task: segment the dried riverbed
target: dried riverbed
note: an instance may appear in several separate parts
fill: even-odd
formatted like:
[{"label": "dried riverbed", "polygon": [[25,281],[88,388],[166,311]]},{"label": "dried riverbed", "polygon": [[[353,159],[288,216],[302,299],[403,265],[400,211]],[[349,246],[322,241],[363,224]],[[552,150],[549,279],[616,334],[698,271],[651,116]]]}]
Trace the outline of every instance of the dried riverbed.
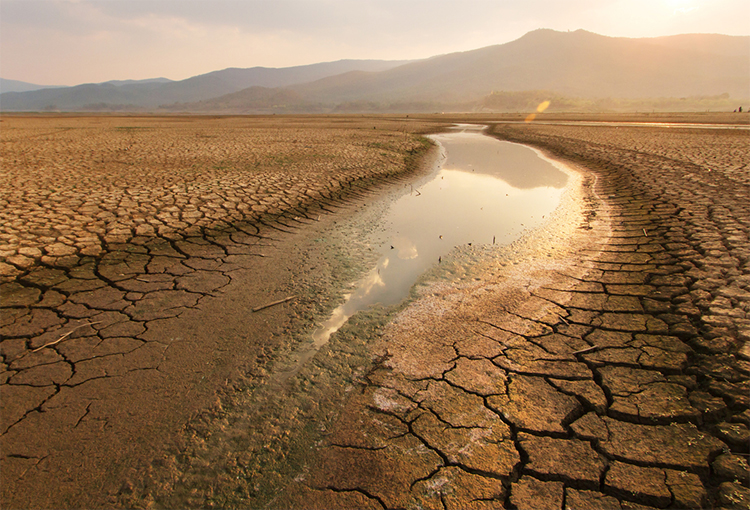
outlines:
[{"label": "dried riverbed", "polygon": [[[3,419],[14,417],[2,438],[3,507],[65,507],[98,506],[329,508],[449,508],[538,507],[688,508],[741,505],[747,500],[748,380],[748,299],[747,132],[609,127],[497,125],[496,136],[534,145],[578,167],[581,179],[549,222],[504,250],[475,245],[461,249],[416,287],[413,302],[393,315],[376,308],[349,322],[296,378],[266,384],[305,340],[315,322],[340,303],[341,297],[323,282],[354,282],[376,258],[366,242],[345,242],[348,232],[374,230],[377,217],[358,210],[363,202],[338,201],[340,195],[367,199],[368,194],[356,184],[325,198],[323,208],[340,208],[344,215],[328,216],[316,200],[287,210],[283,186],[269,203],[264,191],[236,185],[237,192],[290,212],[281,216],[262,216],[257,232],[201,230],[161,244],[136,236],[128,243],[99,242],[105,254],[81,256],[85,241],[72,259],[33,250],[33,231],[22,253],[23,222],[11,221],[5,236],[7,263],[3,295]],[[314,128],[355,130],[329,138],[332,148],[379,136],[364,150],[399,147],[382,161],[399,162],[414,148],[403,129],[428,130],[421,121],[332,118]],[[312,121],[264,119],[255,125],[297,138]],[[386,165],[367,169],[364,185],[406,169]],[[296,294],[296,300],[255,313],[253,307]],[[118,206],[136,219],[145,212],[119,199]],[[217,187],[235,183],[238,172]],[[334,182],[346,182],[347,169]]]},{"label": "dried riverbed", "polygon": [[[268,504],[285,506],[289,503],[275,503],[274,499],[305,470],[311,448],[329,435],[342,406],[357,395],[360,387],[369,377],[374,351],[386,326],[400,308],[376,306],[355,315],[328,342],[310,349],[310,330],[295,333],[297,348],[283,357],[277,357],[253,383],[239,391],[224,395],[220,405],[206,412],[191,423],[182,448],[167,457],[168,467],[155,472],[152,478],[138,480],[133,496],[125,499],[131,504],[150,498],[167,507],[215,505],[221,507],[262,507]],[[389,217],[389,204],[396,203],[435,180],[435,174],[402,186],[396,186],[387,197],[375,197],[337,217],[335,224],[322,228],[310,227],[307,234],[349,261],[358,260],[357,269],[361,275],[376,261],[382,245],[390,241],[390,235],[382,231],[382,217]],[[574,182],[565,198],[567,207],[555,214],[558,222],[547,221],[545,234],[530,234],[511,248],[502,250],[499,245],[466,243],[421,278],[420,289],[428,282],[438,280],[449,286],[471,284],[486,277],[487,268],[480,264],[491,262],[495,269],[501,257],[505,265],[528,255],[530,243],[549,242],[565,232],[574,211],[579,181],[576,174],[569,173]],[[317,250],[314,260],[324,260],[325,256]],[[435,161],[439,154],[433,153],[426,162]],[[308,286],[313,279],[307,278],[303,287]],[[293,507],[304,507],[304,503],[293,503]]]},{"label": "dried riverbed", "polygon": [[746,508],[750,497],[747,461],[749,439],[750,303],[748,187],[747,131],[640,127],[496,125],[495,136],[534,145],[580,168],[583,196],[550,233],[538,232],[518,245],[519,264],[505,267],[486,259],[483,282],[427,286],[420,298],[391,320],[374,346],[374,362],[304,470],[275,502],[277,507],[342,508]]},{"label": "dried riverbed", "polygon": [[[266,373],[266,365],[295,346],[289,332],[313,327],[319,315],[335,306],[331,289],[358,276],[350,261],[362,259],[357,247],[342,243],[344,252],[333,252],[329,238],[296,238],[291,234],[333,221],[330,213],[367,196],[372,189],[412,173],[427,145],[414,134],[425,129],[424,124],[360,118],[177,118],[21,116],[2,118],[2,209],[0,358],[2,405],[2,499],[4,507],[100,507],[115,504],[117,497],[156,462],[186,423],[237,387],[242,388]],[[252,308],[298,293],[295,302],[253,314]]]}]

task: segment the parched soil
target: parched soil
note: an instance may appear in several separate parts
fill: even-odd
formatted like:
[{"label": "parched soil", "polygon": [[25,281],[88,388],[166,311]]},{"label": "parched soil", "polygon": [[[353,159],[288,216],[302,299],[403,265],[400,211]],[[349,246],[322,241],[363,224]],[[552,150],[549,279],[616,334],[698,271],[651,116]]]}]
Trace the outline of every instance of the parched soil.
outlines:
[{"label": "parched soil", "polygon": [[[383,184],[413,173],[428,144],[413,132],[424,131],[424,124],[355,118],[260,118],[38,117],[2,117],[0,193],[0,391],[3,400],[0,424],[2,508],[71,508],[112,506],[129,472],[141,470],[144,459],[151,461],[195,413],[212,405],[220,388],[258,375],[276,349],[288,349],[290,323],[310,328],[319,312],[332,306],[325,282],[350,277],[340,265],[325,262],[326,251],[303,251],[300,241],[332,220],[329,214]],[[294,318],[284,306],[253,314],[252,309],[289,295],[295,281],[308,284],[296,299]]]},{"label": "parched soil", "polygon": [[403,172],[403,158],[421,147],[408,133],[424,129],[424,125],[373,119],[365,122],[344,118],[322,119],[226,118],[136,118],[106,117],[5,117],[2,121],[2,156],[0,230],[0,276],[19,276],[24,270],[40,263],[50,266],[72,265],[70,258],[99,257],[116,250],[118,244],[139,244],[152,239],[177,240],[206,228],[219,229],[242,221],[256,225],[277,222],[279,213],[301,216],[312,203],[333,199],[353,185],[360,186]]},{"label": "parched soil", "polygon": [[[579,181],[549,224],[507,248],[474,247],[445,262],[400,311],[377,310],[356,316],[294,378],[280,379],[279,359],[295,356],[292,345],[337,298],[319,281],[357,276],[356,261],[369,257],[361,239],[348,240],[345,220],[373,185],[419,171],[414,162],[426,148],[411,132],[426,132],[449,119],[439,116],[424,119],[348,118],[260,119],[2,118],[2,315],[0,325],[2,365],[2,507],[473,508],[746,508],[750,500],[747,459],[750,439],[750,182],[747,151],[750,131],[496,123],[491,135],[532,145],[575,169]],[[294,295],[294,300],[255,314],[254,307]]]},{"label": "parched soil", "polygon": [[[339,508],[711,508],[747,508],[750,502],[748,458],[750,415],[750,228],[747,131],[521,125],[496,124],[490,132],[499,138],[530,144],[577,167],[584,177],[582,209],[556,219],[551,231],[523,240],[524,260],[474,284],[436,284],[392,320],[371,348],[375,356],[309,463],[270,507]],[[577,216],[576,231],[564,231]]]}]

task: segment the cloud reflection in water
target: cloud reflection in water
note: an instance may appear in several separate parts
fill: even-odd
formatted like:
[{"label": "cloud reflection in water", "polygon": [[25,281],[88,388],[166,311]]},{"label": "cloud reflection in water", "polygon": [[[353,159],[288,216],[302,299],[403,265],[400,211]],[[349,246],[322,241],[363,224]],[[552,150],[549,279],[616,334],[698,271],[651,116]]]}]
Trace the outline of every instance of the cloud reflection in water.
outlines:
[{"label": "cloud reflection in water", "polygon": [[495,238],[498,244],[507,244],[518,238],[524,230],[536,226],[557,207],[567,176],[529,148],[496,140],[475,132],[437,135],[432,138],[443,145],[447,156],[435,178],[422,186],[418,191],[402,197],[393,204],[383,221],[390,233],[390,241],[382,246],[382,257],[357,288],[313,336],[316,348],[324,345],[330,336],[355,313],[377,303],[386,306],[397,304],[406,297],[417,278],[457,246],[470,243],[491,244]]}]

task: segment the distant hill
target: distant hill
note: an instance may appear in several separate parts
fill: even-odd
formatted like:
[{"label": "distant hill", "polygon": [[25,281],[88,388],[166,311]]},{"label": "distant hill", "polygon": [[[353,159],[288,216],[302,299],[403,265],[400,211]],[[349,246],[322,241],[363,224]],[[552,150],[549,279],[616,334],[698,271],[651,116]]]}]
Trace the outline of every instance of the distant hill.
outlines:
[{"label": "distant hill", "polygon": [[750,41],[748,37],[737,37],[715,34],[685,34],[672,36],[653,38],[645,38],[641,40],[652,44],[669,48],[687,50],[691,50],[700,53],[714,54],[727,56],[746,57],[749,50],[748,45]]},{"label": "distant hill", "polygon": [[109,84],[118,86],[125,85],[141,84],[158,83],[170,83],[174,81],[166,78],[162,77],[158,78],[139,80],[110,80],[102,83],[105,84]]},{"label": "distant hill", "polygon": [[321,78],[354,70],[381,71],[404,64],[409,61],[342,60],[340,61],[283,68],[273,68],[257,67],[246,69],[232,68],[216,71],[179,81],[161,79],[138,81],[115,81],[98,84],[86,84],[70,87],[52,88],[27,92],[8,92],[0,95],[0,108],[5,111],[30,111],[53,110],[67,111],[112,109],[153,110],[164,104],[179,102],[194,102],[229,94],[250,87],[282,87],[317,80]]},{"label": "distant hill", "polygon": [[161,106],[164,109],[174,111],[189,111],[198,113],[222,111],[228,111],[241,114],[246,113],[291,113],[303,111],[307,113],[315,113],[327,111],[325,107],[307,101],[297,93],[287,88],[272,88],[255,86],[217,98],[185,104],[181,103]]},{"label": "distant hill", "polygon": [[40,85],[26,82],[15,80],[0,78],[0,93],[9,92],[24,92],[37,90],[47,88],[53,88],[56,86]]},{"label": "distant hill", "polygon": [[436,57],[378,73],[354,73],[326,78],[313,83],[297,85],[291,88],[308,100],[322,102],[369,100],[381,102],[421,101],[461,102],[477,100],[495,91],[552,90],[565,95],[590,98],[619,97],[623,98],[670,97],[729,94],[734,97],[750,97],[750,37],[695,35],[645,39],[611,38],[580,30],[572,33],[538,29],[510,43]]},{"label": "distant hill", "polygon": [[737,98],[732,99],[728,93],[712,96],[704,96],[637,98],[587,98],[563,96],[553,91],[533,90],[535,91],[497,91],[485,97],[473,106],[472,111],[507,113],[535,113],[540,104],[550,102],[545,110],[549,113],[570,112],[649,112],[655,111],[664,112],[693,112],[720,111],[731,112],[739,106]]},{"label": "distant hill", "polygon": [[522,97],[512,95],[519,92],[544,91],[555,98],[551,107],[593,110],[600,108],[679,108],[683,111],[696,107],[723,109],[750,99],[750,37],[709,34],[693,34],[639,39],[606,37],[582,30],[566,33],[541,28],[509,43],[410,62],[344,61],[280,69],[227,69],[177,82],[121,85],[103,84],[2,95],[0,100],[3,110],[76,109],[117,109],[138,108],[187,112],[248,113],[363,112],[505,110],[533,100],[534,94]]},{"label": "distant hill", "polygon": [[[443,55],[378,72],[354,71],[288,87],[290,101],[277,103],[278,111],[303,111],[312,104],[312,111],[328,110],[344,112],[474,110],[513,111],[534,100],[526,95],[521,103],[512,93],[546,90],[549,98],[554,95],[553,108],[574,110],[668,108],[728,108],[732,103],[731,98],[750,99],[750,38],[708,34],[693,34],[643,39],[611,38],[584,31],[564,32],[543,29],[529,33],[515,41],[471,51]],[[268,111],[268,105],[259,103],[254,91],[233,93],[232,98],[219,97],[196,104],[178,105],[184,111]],[[657,98],[689,98],[690,101],[665,101]]]}]

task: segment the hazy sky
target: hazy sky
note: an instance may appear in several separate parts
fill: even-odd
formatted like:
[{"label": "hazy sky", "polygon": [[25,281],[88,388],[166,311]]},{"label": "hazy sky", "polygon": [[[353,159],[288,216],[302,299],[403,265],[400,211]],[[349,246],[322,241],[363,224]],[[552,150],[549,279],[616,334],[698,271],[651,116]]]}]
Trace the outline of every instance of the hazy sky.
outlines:
[{"label": "hazy sky", "polygon": [[344,59],[414,59],[508,42],[534,29],[576,30],[580,28],[608,36],[647,37],[685,33],[719,33],[731,35],[750,35],[750,1],[746,0],[0,0],[0,77],[40,84],[70,85],[116,79],[138,79],[164,77],[176,80],[229,67],[283,67]]}]

